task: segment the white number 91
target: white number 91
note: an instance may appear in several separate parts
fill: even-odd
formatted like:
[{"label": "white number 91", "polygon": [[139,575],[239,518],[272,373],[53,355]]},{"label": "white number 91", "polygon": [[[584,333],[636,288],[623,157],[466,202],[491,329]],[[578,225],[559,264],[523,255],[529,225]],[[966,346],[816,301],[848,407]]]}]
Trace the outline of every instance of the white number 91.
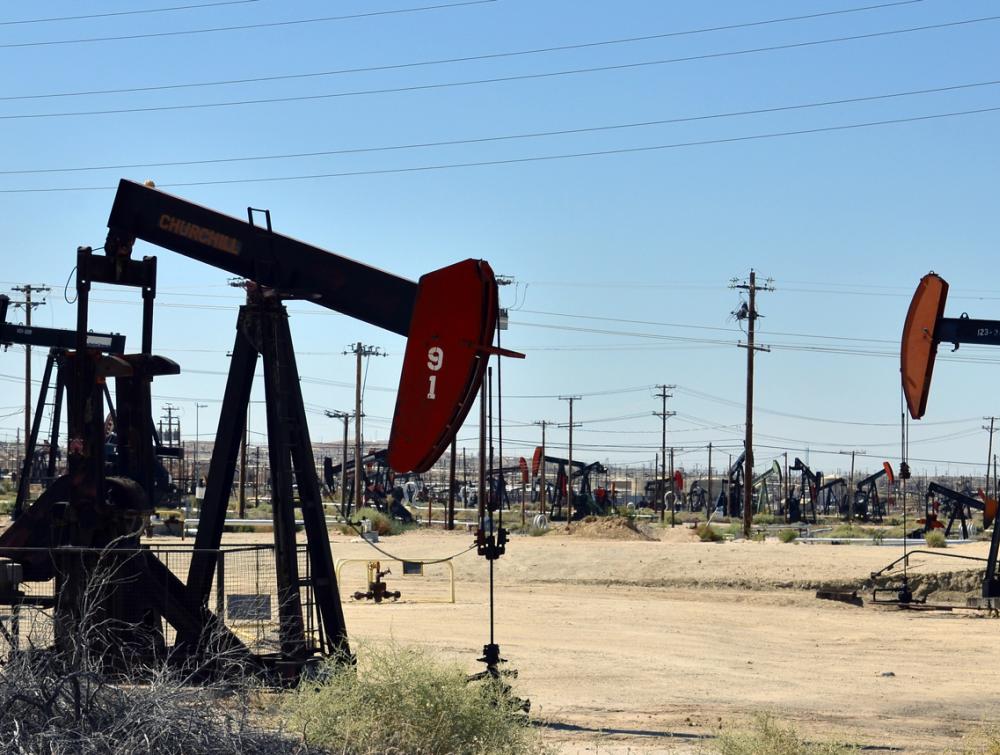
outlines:
[{"label": "white number 91", "polygon": [[[442,368],[444,355],[442,348],[436,346],[429,348],[427,356],[427,366],[432,372],[437,372]],[[429,388],[427,398],[431,400],[436,399],[436,373],[429,375]]]}]

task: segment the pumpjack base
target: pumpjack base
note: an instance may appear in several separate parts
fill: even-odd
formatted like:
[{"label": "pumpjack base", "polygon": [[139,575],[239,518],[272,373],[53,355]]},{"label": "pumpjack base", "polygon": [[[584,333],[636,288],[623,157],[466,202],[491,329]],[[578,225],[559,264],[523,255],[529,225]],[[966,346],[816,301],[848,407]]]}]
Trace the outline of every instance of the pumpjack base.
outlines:
[{"label": "pumpjack base", "polygon": [[515,678],[519,675],[516,669],[501,669],[500,664],[507,663],[507,659],[501,658],[499,645],[492,643],[483,646],[483,657],[477,659],[480,663],[485,663],[487,667],[484,671],[478,672],[467,677],[467,682],[474,682],[490,680],[495,685],[501,697],[509,702],[513,710],[529,713],[531,705],[530,699],[521,698],[514,695],[511,687],[503,678]]}]

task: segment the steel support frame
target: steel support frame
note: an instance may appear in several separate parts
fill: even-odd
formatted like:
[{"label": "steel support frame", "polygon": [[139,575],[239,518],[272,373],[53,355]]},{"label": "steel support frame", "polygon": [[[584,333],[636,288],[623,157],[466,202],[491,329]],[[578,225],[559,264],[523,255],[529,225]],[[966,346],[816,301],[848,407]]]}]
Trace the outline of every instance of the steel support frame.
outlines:
[{"label": "steel support frame", "polygon": [[[284,661],[301,665],[312,651],[340,654],[349,654],[346,626],[335,575],[318,478],[315,467],[286,310],[278,297],[257,292],[240,310],[218,430],[216,436],[187,585],[190,601],[207,605],[221,540],[258,357],[263,359],[267,416],[267,431],[272,479],[272,501],[282,655]],[[299,576],[295,535],[295,506],[293,480],[297,485],[299,502],[308,542],[309,575],[321,628],[319,649],[307,647],[299,587],[306,583]]]}]

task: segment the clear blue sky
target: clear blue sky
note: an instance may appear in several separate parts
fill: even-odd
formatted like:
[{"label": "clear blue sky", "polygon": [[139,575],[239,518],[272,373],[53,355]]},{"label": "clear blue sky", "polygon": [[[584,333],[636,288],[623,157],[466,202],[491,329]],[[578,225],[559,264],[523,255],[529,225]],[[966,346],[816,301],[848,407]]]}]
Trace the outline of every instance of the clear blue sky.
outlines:
[{"label": "clear blue sky", "polygon": [[[6,73],[0,106],[3,289],[29,282],[53,287],[34,322],[72,328],[75,310],[62,297],[78,244],[100,246],[118,178],[153,179],[164,190],[239,217],[248,205],[270,208],[278,231],[409,278],[468,257],[482,258],[516,282],[501,293],[512,314],[503,344],[528,354],[503,366],[505,452],[526,453],[541,440],[536,420],[567,421],[565,395],[576,394],[576,458],[650,464],[661,445],[656,384],[674,384],[667,443],[684,447],[677,465],[705,464],[707,443],[737,448],[744,421],[745,352],[734,345],[744,337],[730,314],[741,302],[728,283],[756,269],[775,289],[759,296],[760,341],[774,348],[756,359],[758,467],[785,450],[828,472],[850,465],[837,451],[863,448],[862,470],[899,457],[898,340],[910,295],[922,275],[933,268],[952,284],[948,314],[1000,319],[1000,298],[992,284],[997,237],[998,110],[1000,91],[1000,9],[986,0],[740,2],[515,0],[469,3],[426,0],[209,2],[169,0],[27,3],[5,2],[0,19],[0,64]],[[240,297],[223,272],[147,246],[161,260],[154,350],[179,361],[185,373],[155,382],[155,405],[178,405],[186,432],[193,432],[197,400],[202,438],[212,438]],[[343,350],[358,339],[390,352],[368,366],[366,437],[387,437],[404,339],[305,303],[289,305],[315,440],[338,440],[341,426],[322,412],[353,405],[353,361]],[[939,362],[926,419],[912,426],[910,454],[917,470],[983,473],[987,438],[981,417],[999,413],[997,351],[965,348]],[[122,331],[138,346],[139,296],[125,289],[96,292],[92,327]],[[13,349],[0,358],[0,434],[11,438],[21,421],[23,358]],[[560,453],[568,430],[552,427],[548,443]],[[259,405],[251,414],[251,431],[264,431]],[[476,431],[469,425],[459,436],[472,448]]]}]

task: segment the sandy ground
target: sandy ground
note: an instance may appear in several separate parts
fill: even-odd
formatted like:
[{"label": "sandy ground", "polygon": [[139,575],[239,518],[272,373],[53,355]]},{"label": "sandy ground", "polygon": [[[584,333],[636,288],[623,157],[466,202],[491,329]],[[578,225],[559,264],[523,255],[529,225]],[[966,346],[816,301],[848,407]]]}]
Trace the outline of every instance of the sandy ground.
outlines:
[{"label": "sandy ground", "polygon": [[[655,539],[610,539],[607,532],[512,537],[507,554],[496,563],[496,638],[510,667],[519,670],[516,692],[531,699],[533,712],[545,723],[545,737],[563,752],[640,753],[697,752],[721,725],[737,725],[755,712],[770,711],[811,739],[851,742],[873,749],[927,754],[963,748],[963,736],[1000,714],[1000,668],[992,663],[1000,624],[976,611],[920,612],[870,605],[862,608],[814,598],[817,587],[861,587],[870,574],[901,555],[901,547],[763,542],[700,543],[687,528],[655,532]],[[472,552],[454,559],[457,601],[453,604],[426,602],[447,593],[441,569],[422,579],[398,576],[398,567],[386,581],[404,594],[399,603],[378,605],[349,598],[351,579],[363,579],[363,566],[345,567],[343,591],[349,632],[354,640],[386,638],[433,647],[474,671],[483,645],[489,641],[488,565]],[[933,599],[963,601],[962,589],[977,589],[979,562],[917,554],[910,559],[913,574],[930,575],[952,592],[938,592]],[[471,534],[421,531],[381,540],[383,548],[403,558],[435,558],[454,554],[471,544]],[[357,538],[332,534],[335,559],[386,559]],[[987,542],[948,547],[944,553],[985,557]]]}]

